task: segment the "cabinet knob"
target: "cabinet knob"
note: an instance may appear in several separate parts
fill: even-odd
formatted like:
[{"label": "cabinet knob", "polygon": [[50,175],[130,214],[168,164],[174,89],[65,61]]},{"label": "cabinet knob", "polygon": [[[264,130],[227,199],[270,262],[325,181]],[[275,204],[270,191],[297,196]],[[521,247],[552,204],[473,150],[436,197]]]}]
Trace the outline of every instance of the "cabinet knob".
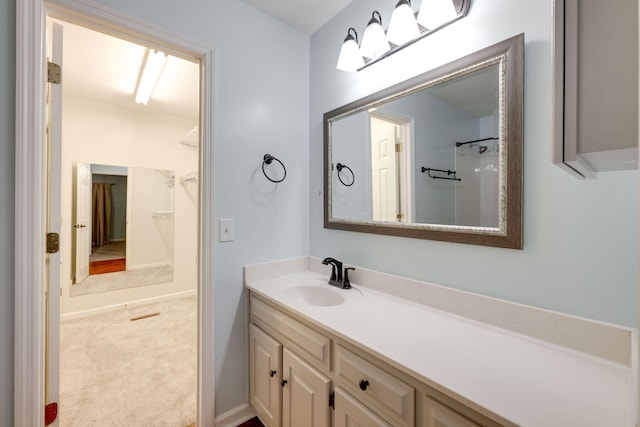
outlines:
[{"label": "cabinet knob", "polygon": [[284,387],[287,383],[288,381],[283,379],[281,382],[281,386]]},{"label": "cabinet knob", "polygon": [[369,381],[367,380],[362,380],[359,382],[359,386],[362,391],[366,391],[369,385]]},{"label": "cabinet knob", "polygon": [[277,372],[275,370],[271,370],[270,373],[270,377],[274,377],[275,376]]}]

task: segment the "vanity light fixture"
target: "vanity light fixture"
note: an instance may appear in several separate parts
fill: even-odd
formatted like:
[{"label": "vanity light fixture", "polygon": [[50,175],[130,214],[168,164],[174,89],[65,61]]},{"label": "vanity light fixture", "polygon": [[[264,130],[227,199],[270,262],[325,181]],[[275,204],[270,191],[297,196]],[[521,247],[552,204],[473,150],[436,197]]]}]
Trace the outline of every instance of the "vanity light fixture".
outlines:
[{"label": "vanity light fixture", "polygon": [[157,83],[166,62],[168,56],[164,53],[156,50],[148,50],[144,64],[144,68],[137,87],[135,101],[139,104],[147,104]]},{"label": "vanity light fixture", "polygon": [[399,0],[392,14],[386,34],[383,27],[381,14],[376,10],[374,10],[362,37],[362,44],[358,47],[357,33],[354,28],[350,27],[343,43],[338,60],[337,69],[350,72],[359,71],[383,59],[467,15],[471,0],[423,0],[418,13],[414,13],[410,0]]},{"label": "vanity light fixture", "polygon": [[344,41],[340,53],[337,66],[337,69],[344,71],[351,72],[357,70],[365,65],[363,58],[358,45],[357,34],[354,28],[350,27]]},{"label": "vanity light fixture", "polygon": [[387,37],[390,42],[398,46],[406,43],[416,38],[420,35],[420,32],[416,18],[412,9],[410,0],[399,0],[392,14],[387,33]]},{"label": "vanity light fixture", "polygon": [[391,48],[382,25],[382,18],[379,12],[377,10],[372,13],[372,16],[365,30],[360,48],[360,51],[363,56],[370,59],[376,59],[386,53]]}]

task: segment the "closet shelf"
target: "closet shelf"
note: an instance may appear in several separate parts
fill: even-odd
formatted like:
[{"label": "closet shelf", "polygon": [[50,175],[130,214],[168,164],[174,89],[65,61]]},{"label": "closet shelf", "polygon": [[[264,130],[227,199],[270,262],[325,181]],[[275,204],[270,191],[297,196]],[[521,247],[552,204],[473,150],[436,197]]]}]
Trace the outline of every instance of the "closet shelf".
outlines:
[{"label": "closet shelf", "polygon": [[174,211],[154,211],[152,214],[153,219],[154,218],[161,219],[169,219],[174,213]]},{"label": "closet shelf", "polygon": [[198,175],[199,174],[196,171],[180,176],[180,181],[181,183],[192,182],[197,182]]}]

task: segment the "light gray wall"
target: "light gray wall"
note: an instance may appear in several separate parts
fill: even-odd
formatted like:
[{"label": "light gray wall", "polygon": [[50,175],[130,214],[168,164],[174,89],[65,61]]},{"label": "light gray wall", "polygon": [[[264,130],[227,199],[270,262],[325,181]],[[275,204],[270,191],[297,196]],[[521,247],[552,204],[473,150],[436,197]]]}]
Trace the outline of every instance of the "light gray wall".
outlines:
[{"label": "light gray wall", "polygon": [[[178,2],[167,0],[100,0],[105,5],[211,44],[214,48],[214,153],[215,157],[214,218],[236,218],[235,242],[221,244],[216,242],[214,247],[216,292],[216,413],[220,414],[247,401],[246,310],[246,295],[243,289],[242,265],[308,254],[308,193],[309,37],[237,0],[186,0]],[[13,203],[4,203],[0,209],[0,270],[5,278],[0,285],[0,396],[0,425],[12,425],[14,280],[13,231],[14,226]],[[0,197],[4,200],[14,200],[14,154],[15,0],[0,0],[0,41],[4,60],[0,62],[1,111],[0,122]],[[277,185],[267,182],[260,169],[263,155],[268,152],[281,159],[287,166],[287,180]]]},{"label": "light gray wall", "polygon": [[[455,224],[455,185],[453,181],[433,179],[429,178],[427,173],[420,172],[422,167],[444,170],[455,170],[455,142],[477,138],[478,124],[476,119],[458,108],[431,94],[431,90],[425,90],[394,101],[384,107],[383,112],[389,112],[415,118],[414,125],[414,166],[415,222],[439,224]],[[445,176],[441,173],[433,172],[433,176]]]},{"label": "light gray wall", "polygon": [[[332,181],[332,214],[333,218],[346,219],[372,220],[372,201],[370,195],[371,178],[370,167],[370,116],[366,110],[357,114],[349,116],[333,122],[332,127],[332,140],[331,153],[334,166],[331,177]],[[352,177],[350,172],[344,169],[341,173],[342,180],[348,184],[354,179],[352,186],[345,186],[339,180],[335,167],[336,163],[343,163],[352,169],[354,177]]]},{"label": "light gray wall", "polygon": [[[595,181],[579,181],[551,163],[551,55],[552,1],[502,0],[473,1],[467,17],[359,73],[344,73],[334,68],[347,28],[354,26],[361,35],[371,10],[378,9],[387,23],[394,4],[385,0],[356,0],[311,37],[310,169],[311,173],[310,204],[310,254],[318,257],[333,256],[345,262],[531,305],[629,326],[637,325],[637,299],[638,219],[637,171],[601,173]],[[322,186],[322,113],[522,32],[525,32],[524,173],[524,251],[383,236],[323,229],[322,198],[317,195]]]},{"label": "light gray wall", "polygon": [[15,169],[14,165],[15,153],[14,145],[15,137],[15,14],[15,0],[0,0],[0,49],[3,59],[0,63],[0,159],[0,229],[0,397],[0,425],[7,426],[13,425],[13,389],[14,295],[14,229]]},{"label": "light gray wall", "polygon": [[[216,285],[216,413],[221,414],[247,401],[246,294],[243,288],[242,265],[308,254],[308,207],[306,203],[308,188],[308,138],[309,38],[238,0],[187,0],[179,2],[168,0],[100,0],[106,5],[162,26],[209,43],[214,47],[214,190],[214,218],[235,218],[235,242],[214,244],[214,260],[202,260],[213,263]],[[278,157],[287,167],[287,179],[279,185],[273,184],[265,179],[260,168],[265,152]]]}]

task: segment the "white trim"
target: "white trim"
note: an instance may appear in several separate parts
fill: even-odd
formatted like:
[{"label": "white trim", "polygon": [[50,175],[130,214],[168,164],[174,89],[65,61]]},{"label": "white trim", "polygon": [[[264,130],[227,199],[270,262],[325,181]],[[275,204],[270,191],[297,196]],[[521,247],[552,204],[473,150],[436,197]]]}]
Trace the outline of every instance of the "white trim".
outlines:
[{"label": "white trim", "polygon": [[214,238],[213,215],[213,132],[212,128],[213,94],[213,49],[199,41],[177,34],[88,0],[16,0],[16,197],[15,334],[14,425],[21,427],[40,426],[44,424],[44,347],[45,325],[44,317],[45,251],[45,165],[46,155],[44,133],[45,119],[45,13],[93,28],[107,29],[110,34],[152,46],[160,45],[173,55],[199,60],[201,65],[201,123],[200,166],[201,170],[199,220],[200,231],[199,252],[199,267],[198,290],[199,297],[198,336],[198,402],[197,425],[213,425],[215,418],[215,369],[213,244]]},{"label": "white trim", "polygon": [[147,264],[142,264],[131,266],[127,265],[125,270],[131,271],[135,270],[139,270],[151,268],[168,267],[173,267],[173,262],[169,261],[164,261],[166,262],[151,263]]},{"label": "white trim", "polygon": [[131,308],[137,307],[178,299],[189,297],[196,296],[198,292],[195,289],[186,291],[158,296],[146,298],[129,302],[109,305],[92,309],[67,313],[61,316],[61,321],[75,320],[101,314],[124,310]]},{"label": "white trim", "polygon": [[239,425],[253,418],[257,415],[253,407],[248,404],[249,403],[245,403],[231,410],[226,412],[215,419],[215,427],[234,427]]}]

